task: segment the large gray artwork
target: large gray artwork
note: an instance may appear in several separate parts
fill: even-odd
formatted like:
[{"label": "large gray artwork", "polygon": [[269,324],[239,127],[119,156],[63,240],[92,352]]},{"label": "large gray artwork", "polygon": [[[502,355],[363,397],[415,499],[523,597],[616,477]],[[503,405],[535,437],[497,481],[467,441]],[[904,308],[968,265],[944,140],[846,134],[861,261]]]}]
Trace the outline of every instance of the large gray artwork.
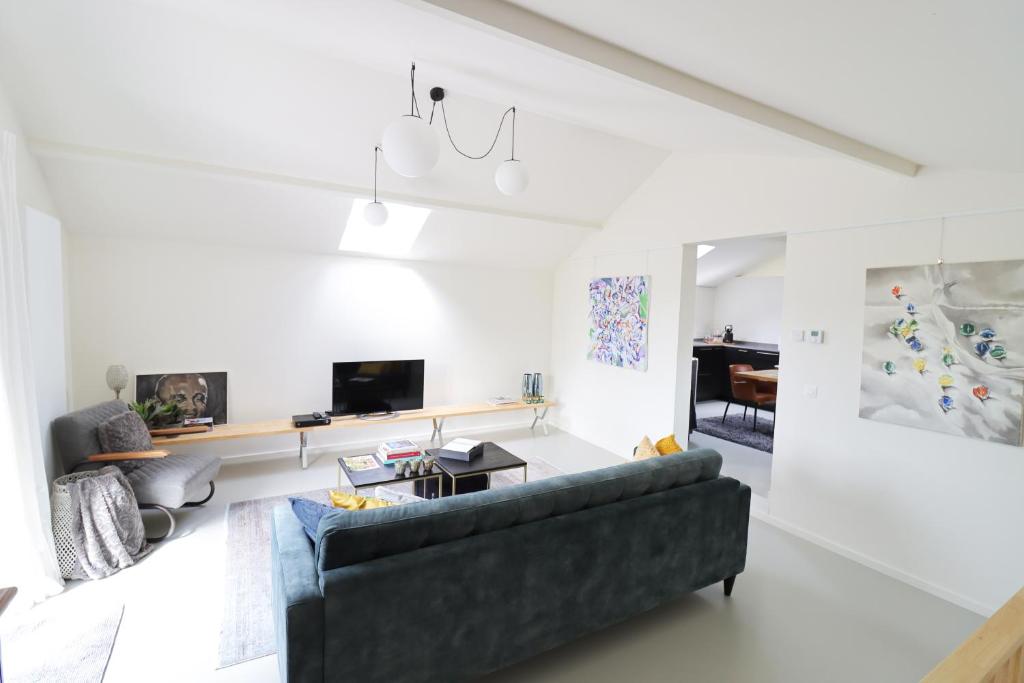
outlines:
[{"label": "large gray artwork", "polygon": [[867,269],[860,417],[1006,444],[1021,445],[1024,400],[1024,261],[1001,261]]}]

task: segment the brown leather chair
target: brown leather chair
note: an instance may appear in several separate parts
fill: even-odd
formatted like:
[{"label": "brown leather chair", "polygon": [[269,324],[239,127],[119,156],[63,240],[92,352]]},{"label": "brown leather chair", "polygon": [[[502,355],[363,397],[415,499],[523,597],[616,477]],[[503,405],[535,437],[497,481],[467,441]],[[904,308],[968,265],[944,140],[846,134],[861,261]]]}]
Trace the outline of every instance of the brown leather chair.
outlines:
[{"label": "brown leather chair", "polygon": [[732,400],[727,403],[722,420],[724,424],[729,408],[733,402],[744,406],[743,418],[745,422],[748,407],[754,407],[753,430],[756,430],[757,412],[759,407],[774,406],[777,394],[764,391],[754,381],[736,377],[736,373],[754,370],[750,364],[734,364],[729,366],[729,372]]}]

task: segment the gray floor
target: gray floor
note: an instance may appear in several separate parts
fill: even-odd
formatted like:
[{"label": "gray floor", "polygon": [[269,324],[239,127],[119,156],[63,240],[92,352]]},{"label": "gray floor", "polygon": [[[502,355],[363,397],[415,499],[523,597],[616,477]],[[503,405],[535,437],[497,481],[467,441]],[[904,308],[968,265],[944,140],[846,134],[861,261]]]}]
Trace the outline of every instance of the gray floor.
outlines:
[{"label": "gray floor", "polygon": [[[982,618],[752,519],[747,570],[738,579],[733,597],[726,601],[718,584],[655,611],[530,660],[492,677],[495,681],[573,681],[635,683],[650,681],[914,681],[981,623]],[[102,581],[81,583],[45,604],[63,618],[73,619],[114,601],[125,603],[124,617],[104,681],[139,681],[140,671],[153,681],[278,681],[275,655],[215,670],[224,588],[225,507],[231,501],[303,491],[334,485],[337,475],[336,452],[316,453],[308,470],[298,469],[296,458],[226,464],[218,480],[217,494],[208,506],[178,513],[178,531],[139,565]],[[622,458],[555,428],[548,437],[521,428],[476,435],[497,441],[512,452],[539,456],[564,471],[578,471],[620,463]]]},{"label": "gray floor", "polygon": [[656,610],[537,657],[489,677],[494,683],[501,681],[617,683],[646,681],[785,682],[878,682],[917,681],[983,622],[983,618],[753,519],[751,520],[747,570],[737,578],[732,598],[725,598],[719,583]]},{"label": "gray floor", "polygon": [[[690,435],[690,447],[706,447],[715,449],[723,455],[723,473],[747,483],[755,494],[768,499],[771,485],[772,454],[701,433],[695,432]],[[726,406],[725,402],[715,400],[697,403],[696,410],[698,419],[708,417],[722,417]],[[742,407],[733,406],[730,410],[730,414],[742,414]],[[775,417],[769,414],[769,419]]]}]

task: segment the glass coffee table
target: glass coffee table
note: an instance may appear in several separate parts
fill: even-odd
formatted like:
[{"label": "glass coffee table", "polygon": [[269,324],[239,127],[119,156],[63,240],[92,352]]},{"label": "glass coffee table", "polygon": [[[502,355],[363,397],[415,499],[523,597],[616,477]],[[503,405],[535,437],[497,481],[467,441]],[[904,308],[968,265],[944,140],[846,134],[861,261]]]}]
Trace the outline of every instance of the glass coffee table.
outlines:
[{"label": "glass coffee table", "polygon": [[[357,491],[361,488],[408,482],[431,482],[437,484],[433,495],[425,495],[420,497],[429,498],[437,497],[436,491],[440,491],[445,474],[436,462],[431,473],[402,476],[396,476],[395,466],[385,466],[375,454],[366,454],[358,456],[342,456],[338,458],[338,489],[341,490],[343,473],[350,483]],[[371,463],[377,465],[366,469],[359,468],[359,463]]]}]

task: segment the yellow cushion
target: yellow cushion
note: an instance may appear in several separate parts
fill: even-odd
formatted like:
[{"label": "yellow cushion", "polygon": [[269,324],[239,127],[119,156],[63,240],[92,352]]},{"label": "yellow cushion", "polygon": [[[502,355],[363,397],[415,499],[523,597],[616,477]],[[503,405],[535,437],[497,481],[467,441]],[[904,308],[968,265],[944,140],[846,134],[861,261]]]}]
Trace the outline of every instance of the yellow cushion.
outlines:
[{"label": "yellow cushion", "polygon": [[640,460],[659,456],[660,454],[649,438],[645,435],[636,449],[634,453],[634,459]]},{"label": "yellow cushion", "polygon": [[331,502],[334,507],[353,511],[393,506],[390,502],[377,498],[360,496],[355,494],[334,490],[330,490],[329,494]]},{"label": "yellow cushion", "polygon": [[661,439],[655,443],[655,447],[660,455],[666,455],[679,452],[685,450],[676,440],[674,433]]}]

